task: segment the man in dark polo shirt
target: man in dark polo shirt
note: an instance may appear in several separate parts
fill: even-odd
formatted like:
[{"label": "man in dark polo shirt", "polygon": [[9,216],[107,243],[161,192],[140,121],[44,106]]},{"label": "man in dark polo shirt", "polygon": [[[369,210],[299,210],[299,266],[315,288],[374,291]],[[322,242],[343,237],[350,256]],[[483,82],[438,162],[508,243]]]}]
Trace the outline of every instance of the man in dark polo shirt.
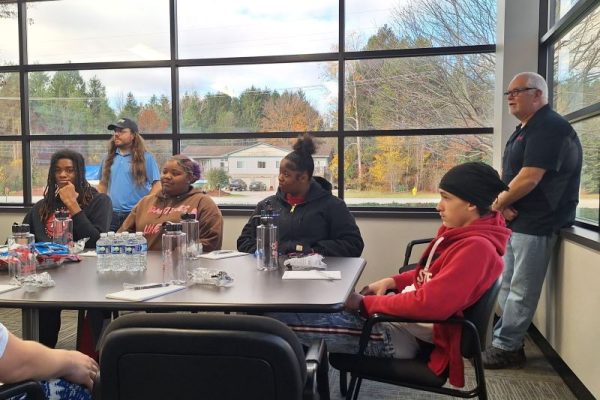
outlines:
[{"label": "man in dark polo shirt", "polygon": [[582,164],[582,148],[576,133],[570,124],[548,106],[548,88],[544,78],[535,73],[525,72],[515,76],[511,82],[506,93],[510,113],[521,122],[507,142],[503,158],[502,180],[509,185],[510,190],[500,194],[493,208],[502,212],[512,232],[504,258],[505,266],[501,290],[498,301],[503,313],[495,326],[492,344],[483,354],[484,366],[491,369],[521,367],[526,362],[523,347],[524,337],[534,315],[547,269],[559,230],[573,224],[577,205]]}]

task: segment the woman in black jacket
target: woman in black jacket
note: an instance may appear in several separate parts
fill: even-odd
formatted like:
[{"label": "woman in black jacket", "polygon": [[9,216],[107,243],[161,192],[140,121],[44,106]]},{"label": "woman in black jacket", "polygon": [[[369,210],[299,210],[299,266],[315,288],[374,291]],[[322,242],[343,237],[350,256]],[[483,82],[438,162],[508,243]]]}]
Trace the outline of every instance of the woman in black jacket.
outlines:
[{"label": "woman in black jacket", "polygon": [[[260,202],[253,215],[260,215],[262,210],[270,208],[278,215],[274,221],[279,231],[279,254],[316,252],[325,256],[336,256],[357,257],[361,255],[364,245],[359,228],[344,202],[331,194],[331,184],[323,178],[313,177],[314,165],[312,155],[315,151],[315,145],[310,135],[302,135],[293,146],[294,151],[285,156],[280,164],[279,187],[276,194]],[[238,251],[253,253],[256,249],[256,227],[260,222],[259,218],[251,217],[237,241]]]},{"label": "woman in black jacket", "polygon": [[[85,164],[83,156],[78,152],[67,149],[63,149],[54,153],[51,158],[49,172],[43,199],[37,202],[25,217],[23,223],[29,224],[31,231],[34,235],[36,242],[47,242],[52,241],[52,225],[55,210],[66,210],[73,222],[73,240],[77,241],[83,238],[89,238],[85,245],[86,248],[94,248],[101,232],[107,232],[112,214],[112,204],[110,199],[106,194],[100,193],[88,183],[85,177]],[[40,343],[52,348],[56,345],[61,323],[60,318],[61,309],[44,309],[39,311],[40,325]],[[102,316],[90,318],[101,322]]]}]

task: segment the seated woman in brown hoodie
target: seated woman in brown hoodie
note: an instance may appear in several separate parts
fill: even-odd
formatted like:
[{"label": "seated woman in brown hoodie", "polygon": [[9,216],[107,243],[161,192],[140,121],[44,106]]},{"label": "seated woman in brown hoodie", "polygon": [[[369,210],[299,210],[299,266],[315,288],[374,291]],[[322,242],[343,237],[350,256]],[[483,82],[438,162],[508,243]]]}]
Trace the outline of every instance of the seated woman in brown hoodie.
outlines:
[{"label": "seated woman in brown hoodie", "polygon": [[199,222],[200,229],[199,236],[205,252],[221,249],[223,223],[221,213],[211,197],[192,187],[192,183],[200,178],[200,165],[185,155],[174,155],[162,166],[161,177],[162,192],[146,196],[139,201],[123,223],[118,232],[126,231],[131,232],[142,231],[148,242],[148,250],[161,250],[162,226],[163,222],[181,222],[181,214],[188,213],[195,214]]}]

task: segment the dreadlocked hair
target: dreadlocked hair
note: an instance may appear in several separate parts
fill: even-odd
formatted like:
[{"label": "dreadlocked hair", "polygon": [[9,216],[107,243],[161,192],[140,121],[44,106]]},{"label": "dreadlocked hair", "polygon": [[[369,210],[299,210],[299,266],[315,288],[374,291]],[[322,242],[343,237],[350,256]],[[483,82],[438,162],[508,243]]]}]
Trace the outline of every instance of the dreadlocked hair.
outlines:
[{"label": "dreadlocked hair", "polygon": [[[141,186],[145,184],[147,179],[146,174],[145,154],[146,148],[144,139],[138,133],[134,133],[131,151],[132,156],[131,171],[136,185]],[[110,179],[110,173],[116,152],[117,148],[114,142],[114,137],[109,141],[108,150],[108,155],[104,162],[102,170],[102,175],[100,183],[104,185],[107,189]]]},{"label": "dreadlocked hair", "polygon": [[312,177],[314,170],[314,161],[312,157],[316,150],[316,145],[311,135],[307,133],[299,136],[293,146],[293,151],[285,156],[284,158],[293,163],[296,168],[293,170],[300,172],[307,172],[310,177]]},{"label": "dreadlocked hair", "polygon": [[41,220],[45,223],[56,210],[64,206],[56,194],[57,184],[55,175],[56,169],[56,165],[60,159],[70,159],[73,163],[75,174],[75,183],[74,181],[75,190],[79,193],[77,201],[82,209],[86,207],[91,202],[93,195],[93,189],[85,177],[85,162],[83,156],[78,152],[68,149],[63,149],[54,153],[51,158],[46,187],[44,191],[40,213]]}]

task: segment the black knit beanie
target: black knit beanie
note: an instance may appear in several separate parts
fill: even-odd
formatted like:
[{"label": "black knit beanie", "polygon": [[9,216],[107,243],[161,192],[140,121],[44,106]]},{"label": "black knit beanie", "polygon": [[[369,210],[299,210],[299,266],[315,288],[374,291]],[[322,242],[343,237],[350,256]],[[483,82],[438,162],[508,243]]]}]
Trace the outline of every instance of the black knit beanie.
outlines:
[{"label": "black knit beanie", "polygon": [[507,191],[508,187],[500,178],[498,172],[490,166],[481,162],[468,162],[454,167],[445,174],[440,181],[439,188],[483,209],[488,209],[502,191]]}]

